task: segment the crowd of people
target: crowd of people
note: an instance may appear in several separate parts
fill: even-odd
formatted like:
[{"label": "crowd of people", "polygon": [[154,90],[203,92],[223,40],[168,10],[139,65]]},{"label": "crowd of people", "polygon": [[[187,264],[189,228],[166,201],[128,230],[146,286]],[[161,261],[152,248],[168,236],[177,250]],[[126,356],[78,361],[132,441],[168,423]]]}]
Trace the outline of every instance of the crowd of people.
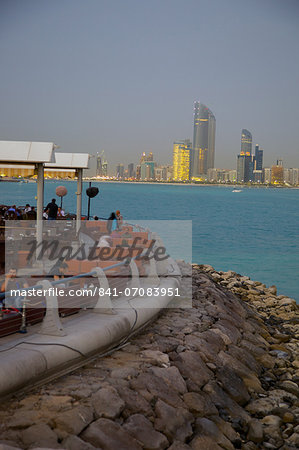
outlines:
[{"label": "crowd of people", "polygon": [[0,206],[0,217],[5,220],[36,220],[36,216],[37,216],[35,207],[28,204],[27,203],[25,207],[16,207],[16,205],[9,206],[3,205]]}]

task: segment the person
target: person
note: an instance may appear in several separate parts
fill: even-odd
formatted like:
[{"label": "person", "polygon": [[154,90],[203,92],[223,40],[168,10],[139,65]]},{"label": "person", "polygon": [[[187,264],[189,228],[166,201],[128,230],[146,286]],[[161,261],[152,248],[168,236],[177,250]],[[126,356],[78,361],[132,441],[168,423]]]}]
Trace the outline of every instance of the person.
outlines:
[{"label": "person", "polygon": [[108,219],[107,224],[107,230],[109,234],[117,229],[117,218],[115,213],[113,211]]},{"label": "person", "polygon": [[116,211],[117,226],[118,230],[121,230],[123,222],[123,217],[121,215],[119,210]]},{"label": "person", "polygon": [[30,204],[27,203],[24,210],[24,213],[29,213],[27,212],[31,211],[31,209]]},{"label": "person", "polygon": [[7,217],[9,220],[13,220],[17,218],[16,209],[16,205],[14,205],[10,207],[7,211]]},{"label": "person", "polygon": [[48,220],[55,220],[57,219],[58,207],[56,203],[56,201],[54,197],[51,202],[47,205],[46,210],[46,212],[48,216]]},{"label": "person", "polygon": [[30,220],[36,220],[37,216],[37,214],[35,209],[36,208],[32,206],[30,209],[30,211],[28,211],[27,215],[27,219]]},{"label": "person", "polygon": [[59,207],[58,206],[57,217],[64,217],[65,215],[65,213],[63,209]]},{"label": "person", "polygon": [[21,308],[21,296],[14,298],[10,296],[10,291],[13,290],[20,290],[28,288],[29,286],[25,279],[17,277],[17,272],[15,268],[11,268],[7,274],[5,276],[4,282],[2,283],[1,288],[1,292],[6,292],[7,294],[4,301],[5,305],[5,307],[12,307]]}]

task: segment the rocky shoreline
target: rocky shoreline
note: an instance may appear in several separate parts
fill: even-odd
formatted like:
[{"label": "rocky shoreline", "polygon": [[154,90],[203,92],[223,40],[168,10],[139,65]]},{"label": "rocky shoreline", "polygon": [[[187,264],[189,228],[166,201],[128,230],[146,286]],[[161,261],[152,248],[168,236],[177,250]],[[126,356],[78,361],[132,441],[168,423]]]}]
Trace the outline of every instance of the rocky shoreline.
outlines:
[{"label": "rocky shoreline", "polygon": [[[193,309],[167,309],[145,330],[112,355],[101,358],[21,398],[16,398],[0,405],[0,450],[43,448],[124,450],[147,449],[196,450],[241,449],[245,450],[266,449],[292,450],[299,447],[299,313],[295,300],[277,294],[275,286],[269,287],[233,272],[217,272],[210,266],[193,265]],[[191,267],[181,262],[182,273],[187,277]]]}]

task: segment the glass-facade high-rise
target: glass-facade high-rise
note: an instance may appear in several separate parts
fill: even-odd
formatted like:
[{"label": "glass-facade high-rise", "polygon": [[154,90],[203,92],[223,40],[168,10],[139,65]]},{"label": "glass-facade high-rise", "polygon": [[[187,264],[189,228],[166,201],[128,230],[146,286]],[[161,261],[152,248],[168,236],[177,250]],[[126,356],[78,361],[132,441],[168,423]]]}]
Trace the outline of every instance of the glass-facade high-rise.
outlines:
[{"label": "glass-facade high-rise", "polygon": [[246,129],[242,129],[241,138],[241,150],[240,154],[242,155],[251,156],[252,152],[252,134]]},{"label": "glass-facade high-rise", "polygon": [[259,145],[256,145],[255,148],[255,170],[262,170],[263,166],[263,150],[259,148]]},{"label": "glass-facade high-rise", "polygon": [[173,181],[186,181],[190,179],[190,155],[192,148],[191,140],[187,139],[186,140],[178,141],[174,142],[173,147]]},{"label": "glass-facade high-rise", "polygon": [[215,140],[216,122],[215,117],[208,107],[197,101],[194,104],[194,130],[192,156],[190,163],[190,169],[191,177],[200,177],[201,174],[207,174],[207,170],[214,167],[215,147]]}]

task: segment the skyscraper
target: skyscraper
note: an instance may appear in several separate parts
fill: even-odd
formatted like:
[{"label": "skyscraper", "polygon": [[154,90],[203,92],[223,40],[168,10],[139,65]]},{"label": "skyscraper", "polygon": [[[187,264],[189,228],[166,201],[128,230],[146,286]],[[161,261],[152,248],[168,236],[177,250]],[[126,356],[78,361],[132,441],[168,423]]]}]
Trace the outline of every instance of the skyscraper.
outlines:
[{"label": "skyscraper", "polygon": [[237,181],[240,182],[250,182],[254,181],[254,177],[253,173],[254,169],[254,159],[253,155],[249,155],[239,154],[237,157]]},{"label": "skyscraper", "polygon": [[192,148],[191,140],[187,139],[186,140],[178,141],[174,142],[173,147],[173,181],[186,181],[190,179],[190,155]]},{"label": "skyscraper", "polygon": [[241,138],[241,150],[240,155],[242,155],[251,156],[252,152],[252,134],[246,129],[242,129]]},{"label": "skyscraper", "polygon": [[96,175],[99,176],[107,176],[107,166],[108,164],[106,159],[104,149],[100,154],[98,151],[96,158]]},{"label": "skyscraper", "polygon": [[215,143],[215,138],[216,122],[215,117],[211,111],[203,104],[197,101],[194,104],[194,126],[193,147],[190,167],[191,177],[197,177],[203,174],[207,174],[207,170],[214,167]]},{"label": "skyscraper", "polygon": [[259,145],[256,145],[255,148],[255,165],[254,169],[257,170],[262,170],[263,166],[263,150],[259,148]]}]

